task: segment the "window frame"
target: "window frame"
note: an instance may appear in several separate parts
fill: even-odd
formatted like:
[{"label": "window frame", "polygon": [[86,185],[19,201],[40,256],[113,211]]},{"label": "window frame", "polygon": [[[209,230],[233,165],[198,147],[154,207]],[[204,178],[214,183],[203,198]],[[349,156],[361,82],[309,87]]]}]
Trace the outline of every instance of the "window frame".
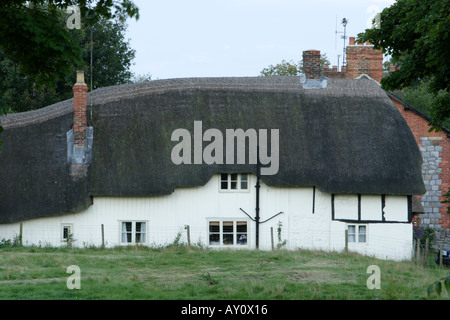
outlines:
[{"label": "window frame", "polygon": [[[249,244],[249,222],[247,219],[235,218],[207,218],[207,246],[211,248],[248,248]],[[233,240],[231,244],[224,244],[224,235],[232,235]],[[229,223],[231,222],[233,223],[233,227],[232,231],[224,231],[224,223]],[[216,223],[219,223],[219,231],[211,231],[210,227],[212,223]],[[238,230],[238,223],[246,223],[246,231],[244,232]],[[211,243],[211,235],[219,235],[218,243]],[[241,235],[246,235],[245,243],[241,244],[239,243],[239,239]]]},{"label": "window frame", "polygon": [[[347,227],[347,239],[348,243],[361,243],[367,244],[368,242],[368,225],[364,224],[348,224]],[[350,232],[350,231],[351,226],[352,227],[354,228],[354,232]],[[360,240],[363,235],[364,237],[364,241],[360,241]],[[355,237],[353,241],[350,241],[351,237]],[[360,231],[364,228],[364,232]]]},{"label": "window frame", "polygon": [[[73,234],[73,224],[69,223],[64,223],[62,224],[61,225],[61,242],[67,242],[71,234],[72,236]],[[64,234],[65,232],[65,228],[68,228],[68,233],[66,238]]]},{"label": "window frame", "polygon": [[[248,173],[221,173],[218,178],[219,190],[221,192],[227,193],[238,192],[250,192],[250,179],[251,175]],[[222,184],[225,180],[223,179],[223,175],[227,175],[227,187],[226,189],[222,188]],[[238,188],[233,189],[231,188],[234,181],[236,182],[236,187]],[[246,189],[242,188],[242,183],[245,183],[245,181],[247,185]],[[233,179],[232,175],[236,175],[236,180]],[[243,179],[243,176],[246,176],[246,180]]]},{"label": "window frame", "polygon": [[[144,220],[120,220],[119,223],[119,241],[120,245],[146,245],[148,241],[148,221]],[[131,223],[131,230],[129,231],[125,230],[125,233],[124,232],[123,227],[124,223]],[[131,235],[131,242],[126,241],[124,242],[123,240],[126,233],[130,233]],[[140,231],[138,232],[136,227],[139,222],[141,225]],[[141,241],[138,242],[136,241],[138,233],[141,240]],[[142,224],[144,224],[144,228],[142,230]],[[143,242],[142,238],[144,238]]]}]

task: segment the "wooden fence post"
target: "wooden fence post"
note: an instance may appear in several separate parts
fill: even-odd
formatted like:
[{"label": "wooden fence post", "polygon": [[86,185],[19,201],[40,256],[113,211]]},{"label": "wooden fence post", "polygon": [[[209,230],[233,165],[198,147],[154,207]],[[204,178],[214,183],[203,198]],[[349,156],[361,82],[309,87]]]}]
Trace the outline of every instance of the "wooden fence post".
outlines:
[{"label": "wooden fence post", "polygon": [[428,261],[428,249],[429,239],[427,236],[425,244],[424,256],[424,260],[423,262],[425,266],[427,265]]},{"label": "wooden fence post", "polygon": [[417,247],[416,248],[416,261],[420,261],[420,239],[418,239],[416,243]]},{"label": "wooden fence post", "polygon": [[102,245],[102,249],[106,248],[105,247],[104,236],[104,224],[101,224],[101,229]]},{"label": "wooden fence post", "polygon": [[443,246],[441,243],[439,253],[439,263],[440,267],[443,267],[443,254],[442,249],[443,251]]},{"label": "wooden fence post", "polygon": [[186,225],[187,233],[188,248],[192,247],[191,246],[190,237],[190,226],[188,225]]},{"label": "wooden fence post", "polygon": [[271,227],[271,246],[273,252],[274,250],[274,244],[273,231],[273,227]]},{"label": "wooden fence post", "polygon": [[23,242],[23,223],[20,223],[20,227],[19,242],[19,246],[22,246]]},{"label": "wooden fence post", "polygon": [[348,253],[348,231],[346,228],[345,233],[345,252]]}]

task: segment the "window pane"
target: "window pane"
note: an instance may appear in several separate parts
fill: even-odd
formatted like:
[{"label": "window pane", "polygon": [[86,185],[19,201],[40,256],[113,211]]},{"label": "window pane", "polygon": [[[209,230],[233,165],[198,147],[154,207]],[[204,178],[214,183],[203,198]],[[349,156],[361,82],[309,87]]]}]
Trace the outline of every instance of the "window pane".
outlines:
[{"label": "window pane", "polygon": [[359,226],[358,242],[366,242],[366,226]]},{"label": "window pane", "polygon": [[238,221],[237,223],[236,221],[237,231],[239,233],[246,233],[247,231],[247,222],[242,222]]},{"label": "window pane", "polygon": [[136,227],[135,242],[138,243],[144,243],[145,241],[145,230],[146,232],[145,225],[146,225],[145,222],[136,222]]},{"label": "window pane", "polygon": [[248,175],[246,174],[241,174],[241,189],[245,190],[248,189]]},{"label": "window pane", "polygon": [[221,189],[225,189],[224,190],[228,189],[228,174],[221,174]]},{"label": "window pane", "polygon": [[231,177],[231,186],[230,188],[235,190],[236,188],[237,190],[238,175],[236,174],[232,174],[230,175]]},{"label": "window pane", "polygon": [[215,221],[214,222],[210,222],[209,225],[209,231],[212,232],[218,232],[216,233],[220,232],[220,223]]},{"label": "window pane", "polygon": [[223,234],[223,244],[226,245],[233,245],[233,234]]},{"label": "window pane", "polygon": [[132,223],[130,222],[123,222],[122,225],[122,242],[125,243],[131,243],[132,241],[132,233],[131,235]]},{"label": "window pane", "polygon": [[239,233],[237,234],[238,244],[241,245],[246,245],[247,243],[247,234],[241,233],[243,234]]},{"label": "window pane", "polygon": [[221,230],[225,233],[233,233],[233,223],[232,221],[230,222],[223,222],[223,230]]},{"label": "window pane", "polygon": [[63,239],[68,239],[69,237],[70,232],[70,228],[69,226],[65,226],[64,228],[63,226]]},{"label": "window pane", "polygon": [[219,245],[220,241],[220,235],[218,234],[210,234],[209,239],[209,244],[212,245]]},{"label": "window pane", "polygon": [[355,226],[348,226],[348,242],[354,242],[356,241],[355,232]]}]

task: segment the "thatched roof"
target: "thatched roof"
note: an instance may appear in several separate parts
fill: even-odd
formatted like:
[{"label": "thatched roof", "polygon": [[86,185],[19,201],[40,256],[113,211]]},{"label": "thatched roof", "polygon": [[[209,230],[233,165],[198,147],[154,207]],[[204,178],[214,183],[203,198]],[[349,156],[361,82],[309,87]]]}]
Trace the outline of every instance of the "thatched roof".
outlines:
[{"label": "thatched roof", "polygon": [[0,157],[0,222],[16,221],[32,217],[49,216],[82,210],[88,206],[90,196],[149,196],[172,193],[175,187],[203,186],[214,174],[224,172],[243,172],[256,173],[256,165],[174,165],[171,160],[171,151],[176,143],[171,141],[171,134],[175,129],[184,128],[193,133],[193,121],[202,121],[203,129],[216,128],[223,132],[227,129],[280,129],[279,170],[276,175],[261,177],[265,184],[276,187],[298,187],[315,186],[324,192],[339,194],[382,194],[405,195],[421,194],[425,192],[421,172],[421,156],[409,127],[379,85],[368,79],[329,79],[326,89],[304,90],[298,77],[257,77],[253,78],[204,78],[161,80],[145,83],[104,88],[94,91],[91,124],[94,128],[93,162],[86,171],[75,175],[67,161],[66,133],[72,126],[73,100],[69,100],[32,112],[4,116],[0,121],[5,129],[2,139],[4,143]]}]

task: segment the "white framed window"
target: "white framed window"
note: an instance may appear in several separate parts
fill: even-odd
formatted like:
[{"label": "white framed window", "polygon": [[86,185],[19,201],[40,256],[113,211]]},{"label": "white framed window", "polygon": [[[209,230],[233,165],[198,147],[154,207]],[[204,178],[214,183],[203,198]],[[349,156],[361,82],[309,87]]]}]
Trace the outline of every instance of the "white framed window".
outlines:
[{"label": "white framed window", "polygon": [[122,244],[145,244],[147,240],[147,221],[121,221],[120,224],[121,230],[121,234],[120,238]]},{"label": "white framed window", "polygon": [[213,219],[208,221],[208,236],[209,242],[207,243],[211,246],[246,246],[248,237],[248,222],[241,220],[226,219],[222,220],[217,219]]},{"label": "white framed window", "polygon": [[240,174],[235,173],[229,174],[224,173],[220,175],[220,190],[223,191],[248,191],[249,189],[249,174],[244,173]]},{"label": "white framed window", "polygon": [[73,236],[73,225],[71,224],[62,224],[61,227],[61,241],[65,242],[70,241],[70,240]]},{"label": "white framed window", "polygon": [[367,226],[365,225],[348,225],[348,240],[349,244],[351,242],[356,243],[354,242],[362,243],[366,243],[367,241]]}]

